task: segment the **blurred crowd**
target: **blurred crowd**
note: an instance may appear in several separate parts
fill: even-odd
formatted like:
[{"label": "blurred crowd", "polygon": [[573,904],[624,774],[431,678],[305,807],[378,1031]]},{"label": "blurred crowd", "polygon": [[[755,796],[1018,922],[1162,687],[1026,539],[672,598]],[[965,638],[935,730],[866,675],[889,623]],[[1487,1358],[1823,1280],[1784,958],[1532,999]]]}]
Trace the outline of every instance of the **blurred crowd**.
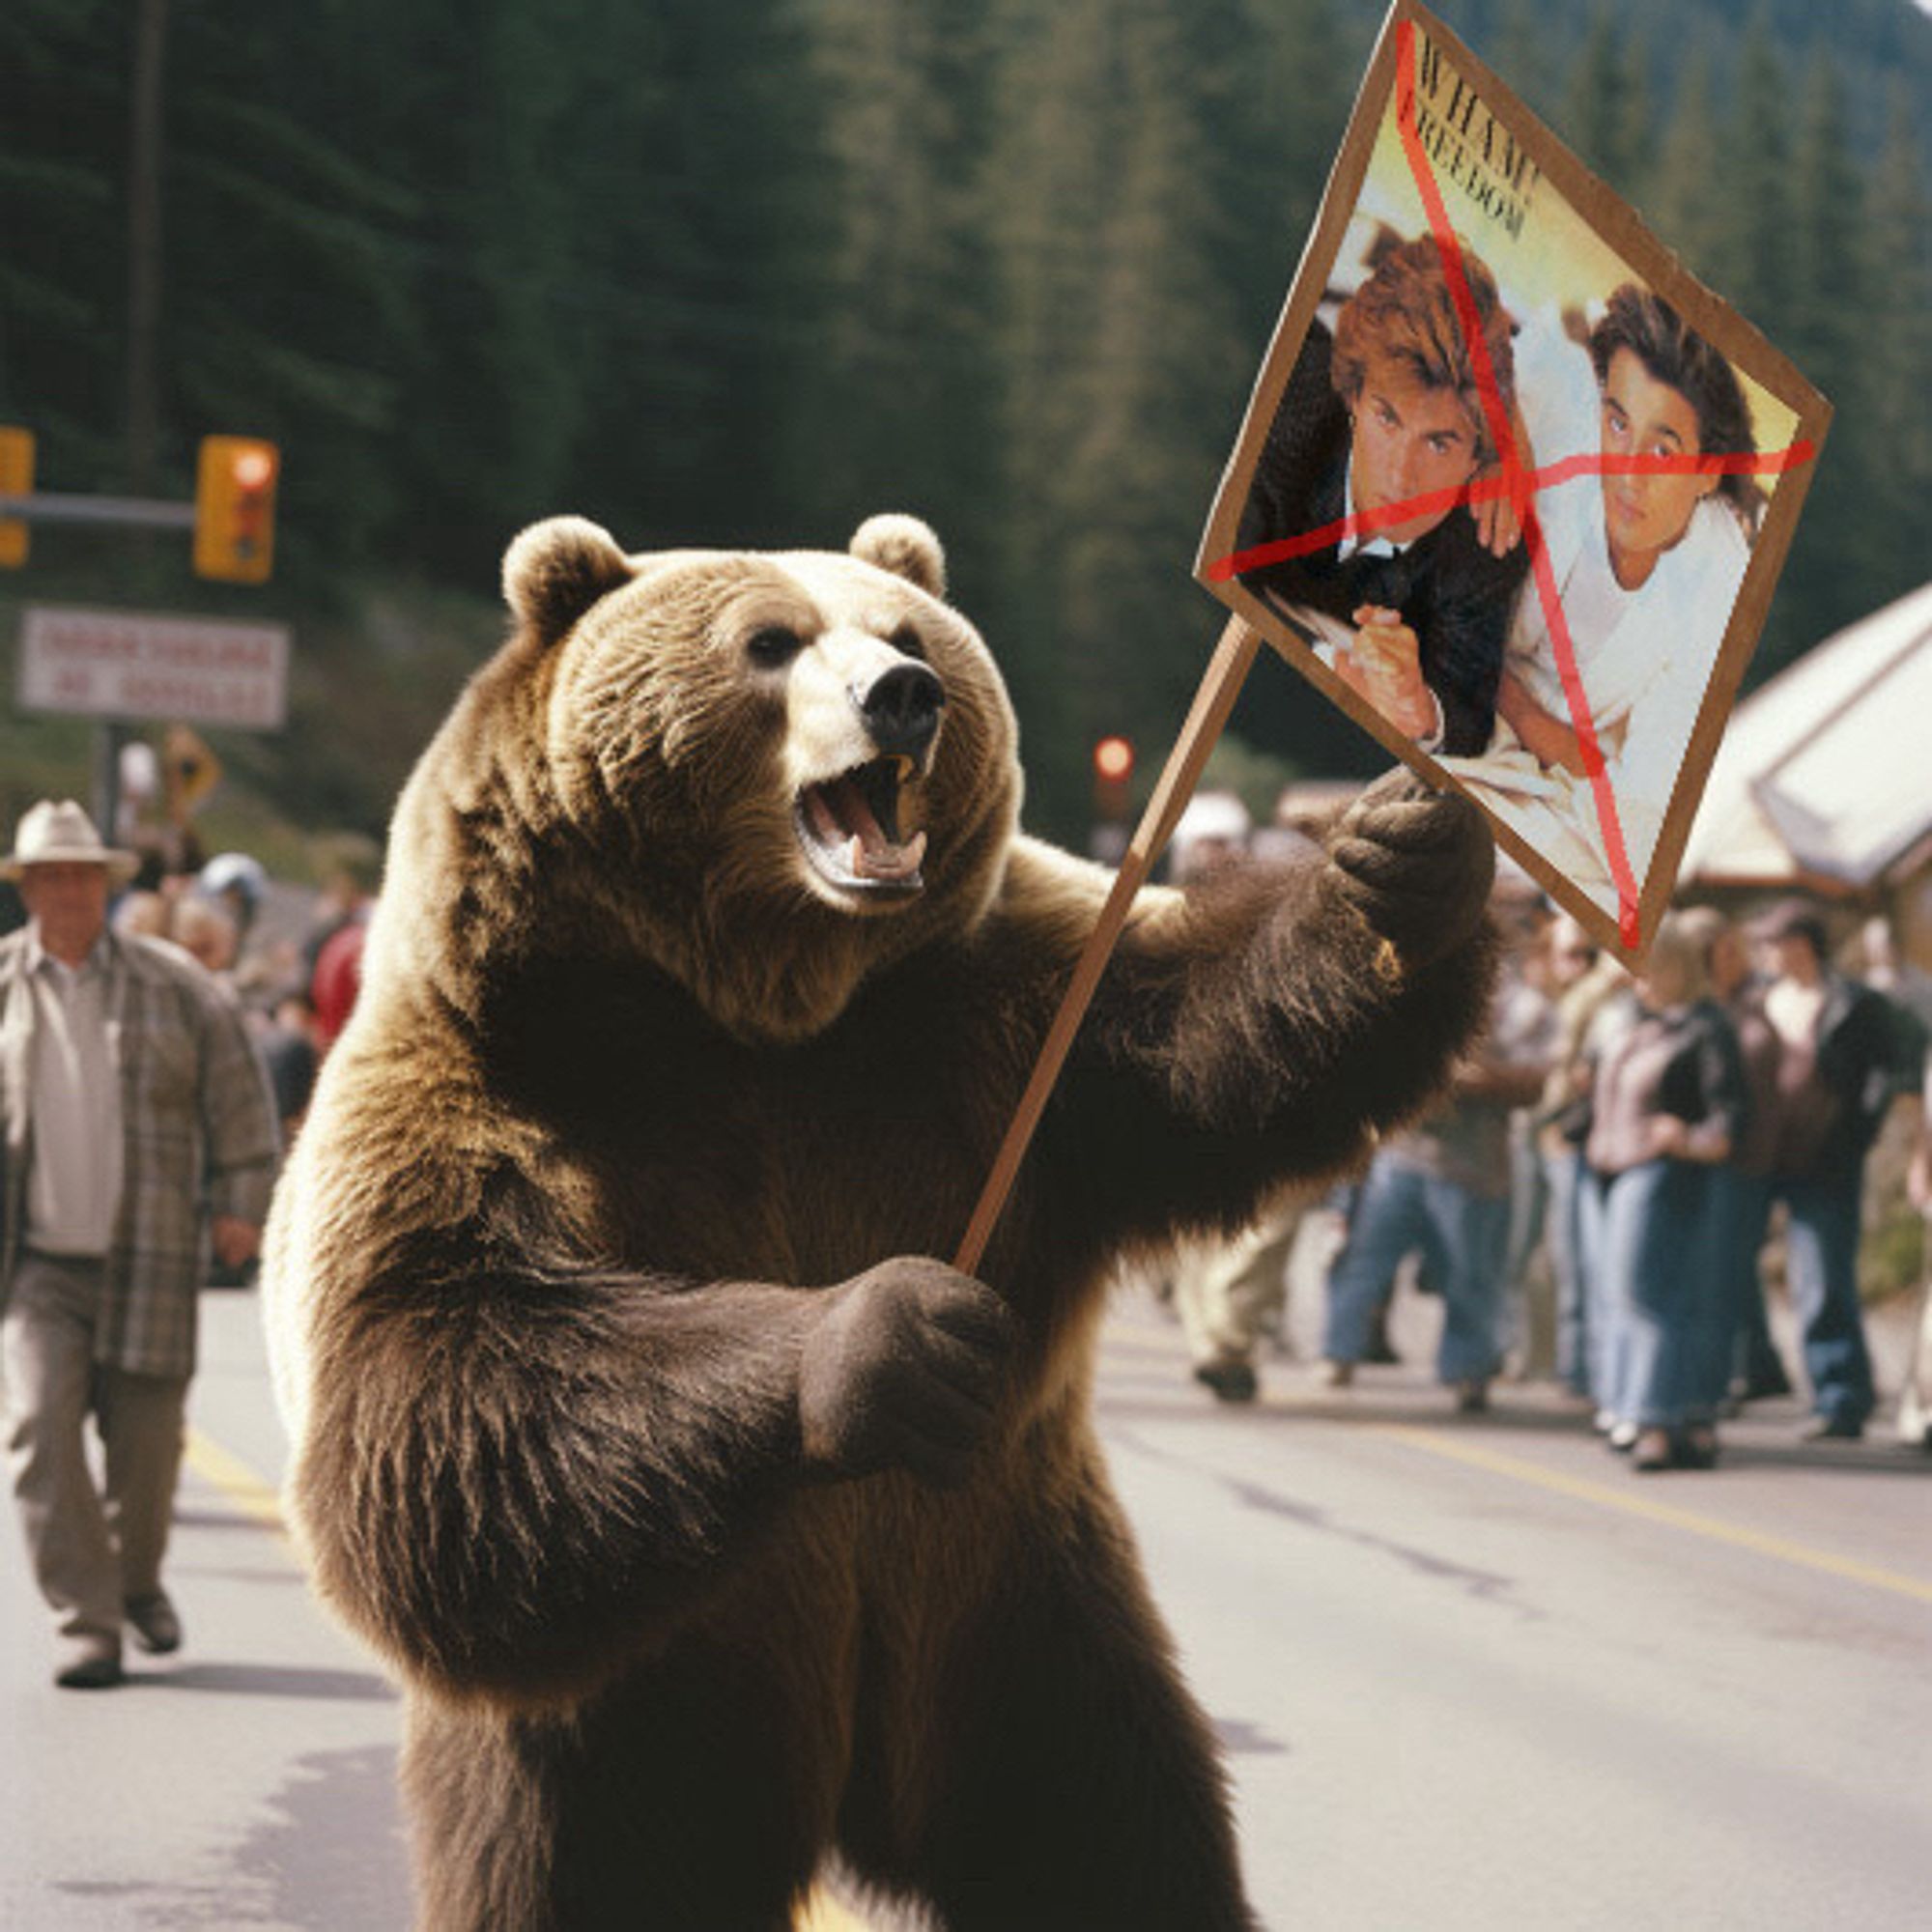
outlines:
[{"label": "blurred crowd", "polygon": [[[346,832],[317,838],[314,886],[273,880],[259,860],[241,850],[206,856],[194,837],[129,838],[132,876],[114,893],[107,919],[115,934],[160,941],[194,959],[239,1014],[269,1076],[285,1146],[305,1112],[319,1065],[349,1018],[359,985],[361,949],[381,880],[382,846],[368,836]],[[0,935],[22,925],[27,914],[15,888],[0,882]]]},{"label": "blurred crowd", "polygon": [[[1706,905],[1668,913],[1634,975],[1505,860],[1492,900],[1504,956],[1487,1031],[1431,1114],[1380,1144],[1366,1173],[1316,1204],[1288,1204],[1235,1243],[1207,1243],[1176,1256],[1160,1286],[1186,1331],[1195,1378],[1224,1403],[1254,1401],[1264,1352],[1289,1350],[1286,1304],[1292,1255],[1307,1240],[1324,1247],[1320,1380],[1348,1388],[1364,1366],[1394,1361],[1386,1316],[1400,1282],[1441,1301],[1435,1373],[1462,1411],[1484,1410],[1506,1362],[1519,1377],[1552,1376],[1636,1471],[1714,1466],[1719,1423],[1751,1401],[1802,1392],[1809,1405],[1804,1438],[1857,1440],[1878,1404],[1858,1277],[1867,1156],[1887,1125],[1917,1141],[1907,1185],[1921,1211],[1932,1193],[1925,1109],[1932,978],[1902,958],[1882,917],[1834,947],[1822,907],[1792,897],[1740,920]],[[1182,884],[1233,863],[1283,854],[1309,836],[1296,822],[1325,802],[1289,792],[1273,824],[1257,827],[1234,793],[1205,792],[1189,804],[1171,847],[1171,876]],[[1779,1354],[1766,1299],[1775,1285],[1787,1300],[1794,1359]]]}]

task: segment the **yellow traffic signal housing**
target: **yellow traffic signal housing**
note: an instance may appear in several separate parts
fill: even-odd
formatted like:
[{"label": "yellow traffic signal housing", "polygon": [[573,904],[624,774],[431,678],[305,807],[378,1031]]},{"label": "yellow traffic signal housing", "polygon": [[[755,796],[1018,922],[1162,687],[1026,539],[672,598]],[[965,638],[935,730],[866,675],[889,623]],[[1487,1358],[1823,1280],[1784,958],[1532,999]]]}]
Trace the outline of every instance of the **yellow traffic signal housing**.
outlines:
[{"label": "yellow traffic signal housing", "polygon": [[[37,440],[31,431],[17,427],[0,427],[0,497],[25,496],[32,493]],[[18,568],[26,562],[29,547],[29,525],[20,518],[0,518],[0,567]]]},{"label": "yellow traffic signal housing", "polygon": [[272,568],[274,505],[279,468],[278,446],[261,440],[214,435],[201,440],[198,470],[192,567],[198,576],[216,581],[257,584],[268,582]]}]

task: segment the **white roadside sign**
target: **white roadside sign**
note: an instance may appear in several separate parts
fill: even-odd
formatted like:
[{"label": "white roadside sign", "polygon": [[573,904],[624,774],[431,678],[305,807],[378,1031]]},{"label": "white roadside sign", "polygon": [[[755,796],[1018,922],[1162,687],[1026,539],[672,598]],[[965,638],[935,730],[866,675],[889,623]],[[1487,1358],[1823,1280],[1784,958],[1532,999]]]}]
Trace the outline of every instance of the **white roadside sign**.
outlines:
[{"label": "white roadside sign", "polygon": [[290,635],[288,627],[141,612],[64,607],[30,607],[23,612],[15,694],[21,709],[119,719],[159,719],[225,727],[274,729],[284,724]]}]

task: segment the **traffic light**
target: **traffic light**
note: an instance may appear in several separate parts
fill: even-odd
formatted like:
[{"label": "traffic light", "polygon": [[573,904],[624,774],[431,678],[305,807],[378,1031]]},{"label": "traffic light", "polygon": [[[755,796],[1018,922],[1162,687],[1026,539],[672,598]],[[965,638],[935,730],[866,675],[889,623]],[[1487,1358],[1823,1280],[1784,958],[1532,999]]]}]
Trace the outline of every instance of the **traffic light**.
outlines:
[{"label": "traffic light", "polygon": [[248,438],[214,436],[202,439],[198,470],[192,568],[199,577],[217,581],[260,584],[270,580],[272,564],[274,502],[280,454],[274,443]]},{"label": "traffic light", "polygon": [[[20,427],[0,427],[0,497],[25,496],[32,493],[35,464],[36,440],[32,432]],[[22,518],[0,518],[0,567],[18,568],[26,562],[29,545],[29,526]]]},{"label": "traffic light", "polygon": [[1093,755],[1097,800],[1105,800],[1116,808],[1101,814],[1109,816],[1124,815],[1127,806],[1127,787],[1133,772],[1135,754],[1131,740],[1117,734],[1103,737],[1094,744]]},{"label": "traffic light", "polygon": [[1092,842],[1093,856],[1117,864],[1127,844],[1127,823],[1131,814],[1130,782],[1136,758],[1130,739],[1112,733],[1097,740],[1093,749],[1094,824]]}]

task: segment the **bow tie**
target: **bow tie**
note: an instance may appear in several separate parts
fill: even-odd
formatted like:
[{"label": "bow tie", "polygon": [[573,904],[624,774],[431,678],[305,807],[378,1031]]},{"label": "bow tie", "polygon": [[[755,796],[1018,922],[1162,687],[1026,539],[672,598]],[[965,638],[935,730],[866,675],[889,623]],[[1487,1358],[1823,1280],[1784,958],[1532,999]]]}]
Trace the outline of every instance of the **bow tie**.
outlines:
[{"label": "bow tie", "polygon": [[1413,589],[1414,574],[1406,553],[1399,555],[1366,555],[1359,553],[1342,567],[1351,575],[1358,601],[1399,610]]}]

